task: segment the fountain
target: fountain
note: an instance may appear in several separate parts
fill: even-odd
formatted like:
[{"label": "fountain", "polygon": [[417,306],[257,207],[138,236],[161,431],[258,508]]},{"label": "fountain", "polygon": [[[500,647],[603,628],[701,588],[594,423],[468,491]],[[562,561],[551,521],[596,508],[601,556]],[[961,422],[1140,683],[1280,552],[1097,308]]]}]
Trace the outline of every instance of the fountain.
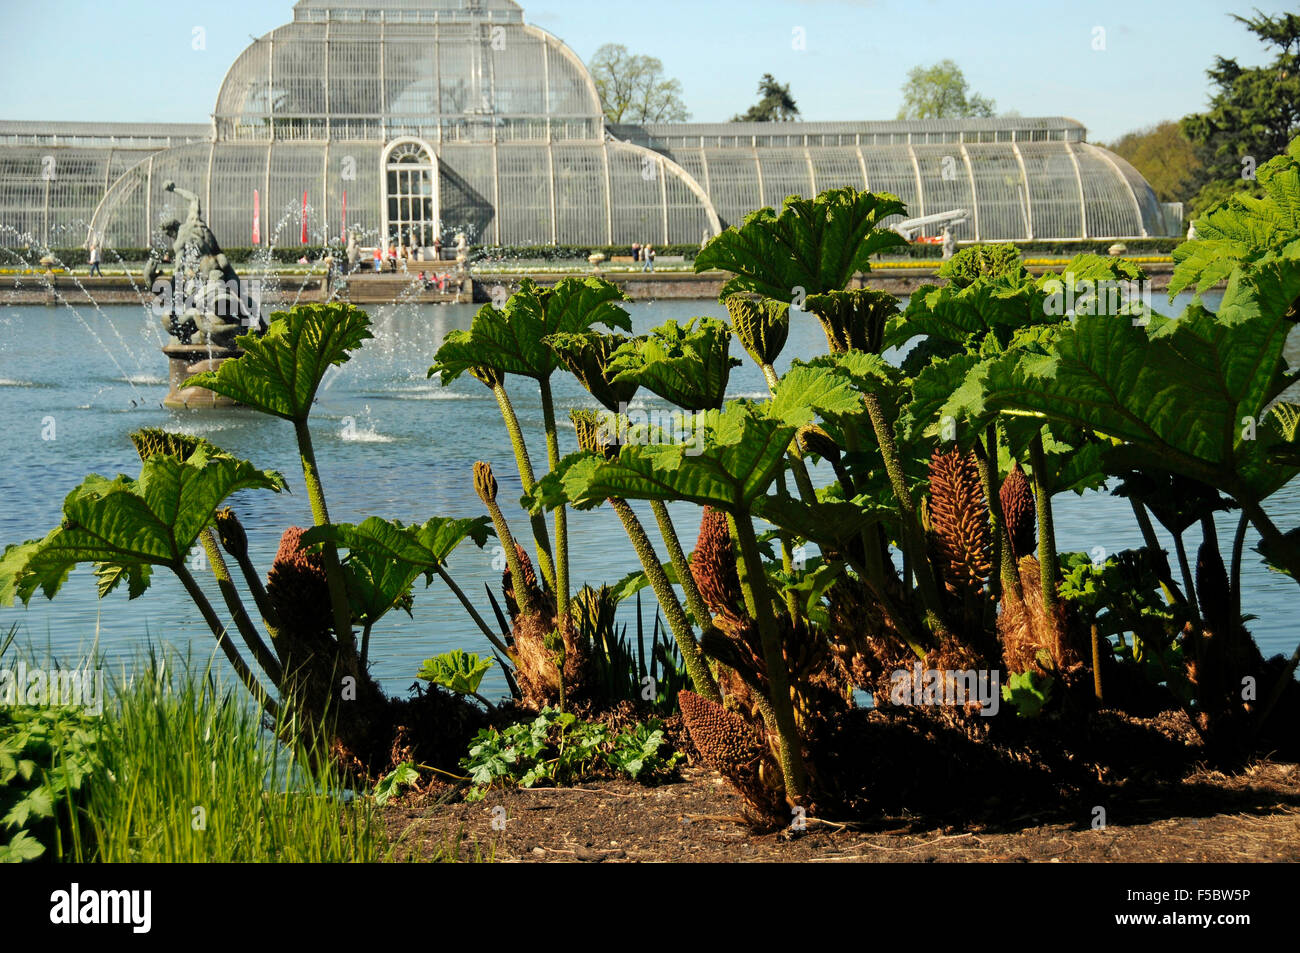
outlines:
[{"label": "fountain", "polygon": [[186,220],[171,219],[161,226],[171,241],[172,275],[161,274],[162,262],[152,257],[145,269],[145,282],[155,295],[155,309],[172,341],[161,347],[169,362],[169,391],[163,402],[169,408],[205,408],[232,405],[230,400],[202,388],[181,386],[188,377],[204,371],[214,371],[225,361],[243,353],[234,342],[239,334],[264,330],[257,301],[251,298],[203,218],[198,195],[167,181],[163,190],[174,193],[190,202]]}]

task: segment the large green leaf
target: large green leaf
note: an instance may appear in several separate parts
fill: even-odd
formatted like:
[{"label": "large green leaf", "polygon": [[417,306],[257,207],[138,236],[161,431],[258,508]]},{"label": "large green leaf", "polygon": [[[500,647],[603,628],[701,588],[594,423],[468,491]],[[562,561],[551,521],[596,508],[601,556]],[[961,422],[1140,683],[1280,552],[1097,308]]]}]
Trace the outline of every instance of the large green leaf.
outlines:
[{"label": "large green leaf", "polygon": [[471,539],[481,548],[492,531],[488,518],[458,519],[435,517],[424,523],[409,526],[376,517],[369,517],[360,524],[337,524],[314,527],[302,535],[305,546],[330,541],[349,551],[344,564],[347,573],[349,595],[357,621],[371,625],[394,607],[410,612],[412,584],[422,574],[428,582],[464,539]]},{"label": "large green leaf", "polygon": [[[811,424],[818,416],[835,417],[861,413],[863,409],[860,395],[853,390],[847,374],[837,373],[839,366],[828,357],[825,364],[812,365],[796,362],[779,381],[773,398],[766,408],[767,415],[786,424],[797,427]],[[875,355],[860,354],[859,357],[869,358]]]},{"label": "large green leaf", "polygon": [[508,299],[502,309],[487,304],[476,314],[468,331],[455,331],[446,335],[428,375],[440,374],[444,387],[462,374],[479,367],[487,367],[501,373],[516,374],[543,381],[560,366],[560,358],[547,339],[555,334],[582,334],[597,325],[631,332],[631,322],[628,313],[616,303],[628,299],[622,290],[604,279],[590,278],[566,278],[549,289],[541,288],[529,278],[522,279],[520,289]]},{"label": "large green leaf", "polygon": [[801,294],[812,295],[845,289],[855,273],[869,271],[872,254],[908,244],[900,235],[879,225],[886,217],[905,214],[905,206],[898,197],[889,193],[862,192],[850,187],[825,191],[812,200],[793,195],[786,199],[779,214],[771,208],[762,208],[748,215],[741,226],[729,228],[710,241],[695,258],[696,272],[717,269],[733,273],[723,287],[719,298],[746,291],[789,303]]},{"label": "large green leaf", "polygon": [[904,312],[888,322],[885,334],[885,347],[899,348],[920,335],[956,345],[968,351],[979,350],[984,339],[991,334],[1005,350],[1017,329],[1043,324],[1058,323],[1062,318],[1048,314],[1045,293],[1029,281],[1004,276],[978,280],[962,288],[924,286],[912,295]]},{"label": "large green leaf", "polygon": [[629,340],[615,352],[609,363],[609,370],[615,383],[634,383],[687,410],[696,411],[718,408],[723,404],[731,367],[739,365],[740,361],[729,356],[730,330],[722,321],[698,316],[683,326],[672,320],[652,330],[648,336]]},{"label": "large green leaf", "polygon": [[15,596],[27,603],[38,587],[52,599],[75,564],[86,562],[125,567],[136,573],[140,564],[179,566],[226,497],[245,489],[283,490],[285,481],[277,472],[257,470],[251,463],[202,447],[186,460],[171,456],[156,456],[144,462],[138,479],[120,476],[113,480],[92,474],[65,499],[63,524],[42,540],[8,548],[0,564],[0,602],[11,605]]},{"label": "large green leaf", "polygon": [[365,312],[346,304],[297,305],[288,311],[273,313],[270,328],[260,337],[245,334],[236,341],[245,353],[238,358],[225,361],[216,372],[206,372],[187,379],[185,385],[206,388],[259,411],[293,421],[306,421],[322,379],[330,367],[342,365],[350,359],[350,353],[372,337],[369,319]]},{"label": "large green leaf", "polygon": [[581,509],[593,508],[610,497],[672,501],[685,500],[738,513],[746,512],[768,489],[781,466],[787,448],[796,428],[765,416],[760,409],[745,402],[733,401],[723,410],[706,413],[703,446],[624,444],[616,458],[607,461],[592,453],[567,456],[549,483],[544,479],[529,501],[534,508],[553,508],[566,501]]},{"label": "large green leaf", "polygon": [[1240,263],[1255,261],[1270,251],[1279,250],[1300,237],[1300,137],[1292,141],[1285,154],[1272,159],[1257,169],[1257,180],[1264,192],[1263,198],[1241,193],[1214,207],[1194,222],[1198,238],[1179,245],[1174,251],[1175,267],[1168,291],[1171,297],[1192,284],[1198,294],[1225,280]]},{"label": "large green leaf", "polygon": [[753,507],[754,515],[796,536],[815,543],[824,550],[833,550],[842,548],[867,528],[892,519],[895,512],[894,507],[881,505],[875,500],[865,495],[851,500],[819,500],[815,502],[806,502],[787,495],[769,494],[756,500]]},{"label": "large green leaf", "polygon": [[1276,415],[1264,410],[1297,376],[1287,371],[1282,348],[1296,321],[1296,302],[1300,297],[1300,260],[1270,256],[1249,270],[1235,271],[1216,317],[1193,303],[1178,321],[1154,320],[1149,327],[1135,327],[1129,319],[1085,314],[1058,335],[1052,355],[1008,354],[975,367],[955,398],[973,417],[989,410],[1027,413],[1093,430],[1101,436],[1132,445],[1134,456],[1232,492],[1243,491],[1262,498],[1294,475],[1294,470],[1269,461],[1268,448],[1284,438]]},{"label": "large green leaf", "polygon": [[492,533],[489,519],[485,517],[462,519],[435,516],[422,524],[405,525],[399,521],[368,516],[361,524],[332,524],[314,527],[303,534],[302,543],[308,545],[331,541],[352,553],[364,553],[377,558],[404,565],[429,578],[437,571],[464,540],[470,539],[481,548]]}]

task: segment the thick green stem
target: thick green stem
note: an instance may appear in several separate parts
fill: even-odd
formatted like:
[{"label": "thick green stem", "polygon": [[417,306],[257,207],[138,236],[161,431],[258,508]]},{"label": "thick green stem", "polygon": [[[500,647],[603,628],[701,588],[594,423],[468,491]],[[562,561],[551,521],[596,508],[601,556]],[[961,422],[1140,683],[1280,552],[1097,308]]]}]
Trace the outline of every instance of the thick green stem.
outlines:
[{"label": "thick green stem", "polygon": [[[704,633],[715,628],[711,615],[700,593],[665,503],[655,500],[650,504],[669,554],[669,559],[676,572],[686,600],[686,606]],[[707,684],[696,687],[697,693],[720,703],[721,695],[707,663],[702,661],[702,668]],[[701,654],[692,634],[690,650],[698,655]]]},{"label": "thick green stem", "polygon": [[[503,384],[497,383],[492,388],[509,435],[520,474],[522,488],[525,493],[530,493],[536,482],[535,475],[517,416]],[[530,515],[539,567],[547,586],[555,589],[555,579],[550,540],[544,513]]]},{"label": "thick green stem", "polygon": [[278,685],[282,678],[282,670],[278,658],[266,644],[250,618],[239,595],[220,549],[214,531],[209,527],[201,533],[200,540],[223,598],[241,636],[257,663],[272,681]]},{"label": "thick green stem", "polygon": [[1041,429],[1031,441],[1029,448],[1031,465],[1033,473],[1039,533],[1038,548],[1041,587],[1044,605],[1049,614],[1054,611],[1057,601],[1058,561],[1051,501],[1052,492],[1047,467]]},{"label": "thick green stem", "polygon": [[1235,631],[1241,624],[1241,571],[1244,543],[1247,529],[1249,525],[1249,517],[1243,512],[1239,520],[1234,536],[1231,557],[1230,584],[1230,623]]},{"label": "thick green stem", "polygon": [[1144,504],[1130,496],[1130,503],[1144,540],[1144,544],[1155,560],[1158,578],[1164,587],[1171,602],[1176,605],[1186,605],[1186,598],[1173,579],[1171,569],[1164,550],[1160,544],[1153,524]]},{"label": "thick green stem", "polygon": [[[335,543],[327,540],[321,546],[322,560],[332,607],[336,634],[341,646],[355,650],[355,638],[351,625],[351,615],[342,568]],[[315,525],[323,526],[331,523],[327,508],[308,424],[306,419],[294,421],[304,477]]]},{"label": "thick green stem", "polygon": [[507,647],[490,628],[459,586],[441,564],[435,571],[448,587],[455,595],[489,641],[497,650],[508,656],[509,652]]},{"label": "thick green stem", "polygon": [[1198,621],[1200,618],[1199,605],[1195,587],[1194,578],[1181,532],[1173,534],[1176,553],[1185,588],[1188,607]]},{"label": "thick green stem", "polygon": [[279,721],[279,705],[265,690],[243,659],[226,629],[199,585],[182,563],[177,563],[171,567],[202,615],[237,675],[270,718]]},{"label": "thick green stem", "polygon": [[927,557],[923,533],[914,501],[908,489],[901,459],[892,429],[878,396],[873,393],[862,396],[876,436],[883,462],[899,507],[901,519],[901,543],[910,557],[910,565],[915,575],[927,623],[935,636],[941,639],[948,633],[942,614],[942,602],[936,579]]},{"label": "thick green stem", "polygon": [[278,631],[281,625],[278,613],[266,592],[261,577],[245,551],[234,556],[240,568],[246,585],[253,598],[273,644],[278,637]]},{"label": "thick green stem", "polygon": [[537,611],[532,595],[527,586],[522,561],[519,556],[515,540],[503,513],[495,499],[486,499],[485,503],[499,540],[502,545],[507,565],[511,573],[511,580],[517,607],[522,612],[533,612]]},{"label": "thick green stem", "polygon": [[[802,500],[807,503],[812,503],[816,501],[816,494],[797,437],[791,443],[788,456],[795,481],[796,487]],[[761,367],[770,393],[774,397],[779,385],[779,380],[772,365],[764,363]]]},{"label": "thick green stem", "polygon": [[[557,614],[561,631],[565,631],[569,618],[569,578],[567,520],[567,505],[561,504],[555,511],[555,586]],[[549,467],[552,472],[558,469],[560,458],[553,400],[549,381],[544,379],[539,381],[546,434]]]},{"label": "thick green stem", "polygon": [[610,503],[623,524],[648,580],[660,604],[697,693],[721,704],[721,697],[716,684],[694,637],[692,629],[680,602],[640,521],[626,500],[611,497]]},{"label": "thick green stem", "polygon": [[982,447],[978,442],[974,447],[976,463],[987,498],[998,562],[1001,593],[995,589],[995,598],[1000,599],[1002,592],[1009,592],[1023,604],[1024,596],[1016,560],[1011,545],[1008,525],[1002,508],[1000,494],[1001,490],[996,425],[990,425],[986,432],[986,442]]},{"label": "thick green stem", "polygon": [[360,659],[360,668],[363,672],[367,669],[368,653],[372,628],[372,623],[368,621],[364,624],[361,642]]},{"label": "thick green stem", "polygon": [[807,778],[791,695],[789,678],[760,553],[750,517],[743,513],[739,516],[729,515],[731,529],[739,547],[738,573],[747,608],[757,623],[766,667],[772,716],[776,723],[769,726],[778,738],[778,755],[785,785],[787,799],[793,806],[802,803],[807,796]]}]

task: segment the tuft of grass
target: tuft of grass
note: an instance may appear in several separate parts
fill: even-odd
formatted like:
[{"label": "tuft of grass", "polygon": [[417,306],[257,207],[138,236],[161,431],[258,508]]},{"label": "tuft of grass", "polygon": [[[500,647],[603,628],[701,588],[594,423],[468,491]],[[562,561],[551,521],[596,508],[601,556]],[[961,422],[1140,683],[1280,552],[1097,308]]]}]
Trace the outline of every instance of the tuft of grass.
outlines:
[{"label": "tuft of grass", "polygon": [[97,748],[98,761],[83,809],[85,836],[74,845],[71,860],[106,862],[370,862],[391,859],[392,849],[372,800],[354,796],[330,759],[283,747],[239,691],[222,689],[210,668],[200,675],[187,669],[173,680],[152,653],[140,673],[117,686],[113,705],[104,712]]}]

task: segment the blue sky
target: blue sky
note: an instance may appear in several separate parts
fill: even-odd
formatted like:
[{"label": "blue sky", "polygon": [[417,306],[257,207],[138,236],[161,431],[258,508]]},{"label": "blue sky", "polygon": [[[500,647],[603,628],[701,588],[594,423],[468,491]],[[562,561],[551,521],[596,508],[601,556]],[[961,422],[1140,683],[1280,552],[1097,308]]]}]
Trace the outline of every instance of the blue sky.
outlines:
[{"label": "blue sky", "polygon": [[[893,119],[908,69],[950,57],[958,62],[974,90],[995,99],[999,111],[1014,110],[1025,116],[1066,115],[1084,122],[1093,141],[1107,141],[1127,131],[1204,108],[1209,91],[1204,71],[1219,53],[1253,66],[1265,60],[1265,50],[1228,13],[1282,12],[1287,5],[1266,0],[1157,2],[1098,0],[1065,4],[931,0],[721,0],[619,0],[598,4],[576,0],[535,0],[523,3],[527,20],[563,38],[585,60],[605,41],[661,58],[668,74],[681,79],[688,105],[696,121],[724,121],[754,102],[757,79],[766,71],[789,83],[806,120]],[[0,0],[0,119],[205,122],[227,67],[254,37],[292,19],[292,0],[114,0]],[[206,50],[193,49],[194,27],[205,32]],[[793,49],[797,28],[806,39],[806,50]],[[1097,37],[1104,38],[1104,50],[1093,49]]]}]

